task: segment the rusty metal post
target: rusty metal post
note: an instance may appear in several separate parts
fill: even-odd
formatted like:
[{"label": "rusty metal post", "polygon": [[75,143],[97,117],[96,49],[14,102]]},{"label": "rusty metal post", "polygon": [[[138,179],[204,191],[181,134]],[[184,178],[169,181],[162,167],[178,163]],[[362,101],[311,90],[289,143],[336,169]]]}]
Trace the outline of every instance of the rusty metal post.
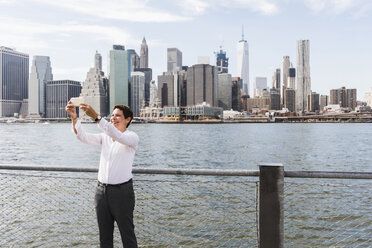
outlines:
[{"label": "rusty metal post", "polygon": [[284,199],[284,168],[282,164],[260,164],[260,177],[259,200],[259,232],[260,236],[259,245],[260,248],[280,248],[284,247],[284,211],[283,207]]}]

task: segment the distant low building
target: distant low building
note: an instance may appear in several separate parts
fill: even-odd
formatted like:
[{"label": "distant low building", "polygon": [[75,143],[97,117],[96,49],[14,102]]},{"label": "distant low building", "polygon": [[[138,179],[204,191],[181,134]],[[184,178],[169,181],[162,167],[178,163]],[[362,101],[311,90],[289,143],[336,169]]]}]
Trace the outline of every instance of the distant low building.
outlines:
[{"label": "distant low building", "polygon": [[372,89],[371,87],[371,91],[366,93],[365,94],[363,100],[366,104],[368,106],[372,107]]},{"label": "distant low building", "polygon": [[184,111],[184,119],[187,120],[199,120],[218,119],[222,119],[223,117],[223,109],[218,107],[213,107],[208,104],[203,103],[205,104],[183,107],[164,107],[164,119],[169,120],[180,120],[181,118],[182,111]]},{"label": "distant low building", "polygon": [[345,108],[349,108],[353,111],[357,105],[357,90],[355,89],[347,89],[344,87],[342,87],[338,89],[331,89],[330,92],[330,104],[338,104],[342,107]]},{"label": "distant low building", "polygon": [[310,92],[312,93],[307,96],[307,111],[310,112],[319,112],[320,108],[319,101],[319,94],[318,94],[315,92]]},{"label": "distant low building", "polygon": [[296,91],[294,89],[290,88],[286,88],[284,93],[285,95],[284,107],[288,109],[289,112],[295,112],[296,110],[296,95],[295,97]]},{"label": "distant low building", "polygon": [[320,104],[319,102],[320,108],[319,106],[320,111],[324,111],[324,107],[328,105],[329,103],[329,96],[325,95],[320,95]]}]

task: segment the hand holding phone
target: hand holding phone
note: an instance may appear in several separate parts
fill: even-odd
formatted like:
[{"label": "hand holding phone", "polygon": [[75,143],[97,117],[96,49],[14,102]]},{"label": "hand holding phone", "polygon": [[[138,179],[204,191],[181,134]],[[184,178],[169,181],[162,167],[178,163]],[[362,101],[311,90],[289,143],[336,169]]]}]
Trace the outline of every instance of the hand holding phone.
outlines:
[{"label": "hand holding phone", "polygon": [[84,98],[82,97],[74,97],[70,99],[71,102],[74,107],[80,107],[80,104],[84,103]]}]

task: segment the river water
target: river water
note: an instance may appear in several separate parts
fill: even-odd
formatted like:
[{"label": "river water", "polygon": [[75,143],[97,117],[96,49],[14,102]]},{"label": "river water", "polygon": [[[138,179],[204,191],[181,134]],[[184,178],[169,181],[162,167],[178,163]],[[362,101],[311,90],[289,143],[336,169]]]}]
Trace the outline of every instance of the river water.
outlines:
[{"label": "river water", "polygon": [[[340,123],[267,123],[261,124],[133,124],[129,127],[139,135],[140,141],[134,164],[135,167],[171,168],[257,169],[260,163],[283,163],[285,170],[352,171],[363,172],[372,171],[372,124]],[[135,175],[136,204],[135,221],[139,242],[142,247],[257,247],[257,242],[257,196],[256,179],[212,177],[156,176]],[[0,247],[11,247],[98,247],[97,230],[92,202],[96,173],[75,173],[68,174],[38,173],[30,175],[24,172],[15,171],[10,174],[0,172],[0,197],[7,201],[0,201],[1,221]],[[285,179],[285,247],[372,247],[371,180]],[[32,124],[0,124],[0,164],[87,167],[98,168],[100,148],[80,143],[72,132],[70,123]],[[83,124],[88,132],[100,132],[96,124]]]},{"label": "river water", "polygon": [[[230,168],[239,169],[257,169],[260,163],[282,163],[286,170],[320,170],[343,171],[370,171],[372,163],[372,124],[336,123],[292,123],[284,124],[274,123],[272,124],[133,124],[129,127],[139,135],[140,141],[134,164],[134,166],[147,167],[213,168],[224,169]],[[100,148],[80,143],[73,135],[70,123],[56,123],[54,124],[0,124],[0,163],[7,164],[24,164],[90,167],[97,167],[99,163]],[[90,132],[101,132],[95,124],[85,124],[85,129]]]}]

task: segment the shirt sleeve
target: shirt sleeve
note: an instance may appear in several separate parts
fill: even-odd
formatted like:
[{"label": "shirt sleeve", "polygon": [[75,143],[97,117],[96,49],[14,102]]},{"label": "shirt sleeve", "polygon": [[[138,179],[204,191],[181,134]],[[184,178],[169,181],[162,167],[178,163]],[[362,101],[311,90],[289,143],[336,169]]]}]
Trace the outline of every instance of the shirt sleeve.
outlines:
[{"label": "shirt sleeve", "polygon": [[[87,133],[83,128],[80,121],[78,119],[75,125],[75,128],[77,132],[76,137],[82,142],[91,145],[101,145],[102,143],[102,133],[100,134]],[[75,133],[73,130],[74,133],[75,135]],[[71,128],[73,129],[73,127]]]},{"label": "shirt sleeve", "polygon": [[139,138],[137,134],[133,132],[127,131],[123,133],[121,132],[114,126],[109,122],[102,118],[100,122],[99,121],[99,126],[104,132],[106,134],[115,140],[122,144],[124,144],[132,147],[136,149],[139,141]]}]

